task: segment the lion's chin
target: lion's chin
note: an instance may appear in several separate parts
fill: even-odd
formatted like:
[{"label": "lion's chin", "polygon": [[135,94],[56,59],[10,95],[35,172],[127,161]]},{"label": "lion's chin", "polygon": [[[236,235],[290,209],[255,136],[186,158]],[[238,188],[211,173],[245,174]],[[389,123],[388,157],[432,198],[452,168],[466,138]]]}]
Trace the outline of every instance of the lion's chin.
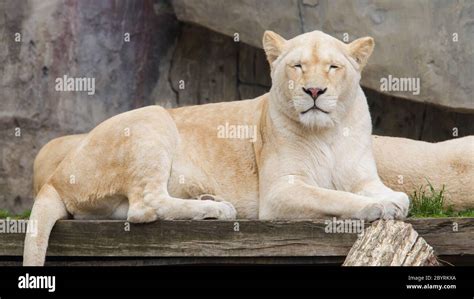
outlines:
[{"label": "lion's chin", "polygon": [[312,129],[320,129],[333,127],[335,123],[330,114],[331,113],[327,113],[314,109],[301,114],[300,112],[299,117],[300,123],[305,127]]}]

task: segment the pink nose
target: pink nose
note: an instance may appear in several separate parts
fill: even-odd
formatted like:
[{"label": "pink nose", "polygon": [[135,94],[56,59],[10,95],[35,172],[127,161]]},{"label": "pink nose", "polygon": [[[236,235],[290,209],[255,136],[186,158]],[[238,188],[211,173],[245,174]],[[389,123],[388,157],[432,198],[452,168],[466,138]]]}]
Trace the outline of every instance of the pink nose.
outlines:
[{"label": "pink nose", "polygon": [[308,91],[312,94],[310,95],[314,98],[318,96],[320,91],[322,90],[318,88],[308,88]]},{"label": "pink nose", "polygon": [[322,94],[326,91],[326,87],[325,89],[315,88],[303,88],[303,91],[312,97],[314,100],[317,99],[318,96]]}]

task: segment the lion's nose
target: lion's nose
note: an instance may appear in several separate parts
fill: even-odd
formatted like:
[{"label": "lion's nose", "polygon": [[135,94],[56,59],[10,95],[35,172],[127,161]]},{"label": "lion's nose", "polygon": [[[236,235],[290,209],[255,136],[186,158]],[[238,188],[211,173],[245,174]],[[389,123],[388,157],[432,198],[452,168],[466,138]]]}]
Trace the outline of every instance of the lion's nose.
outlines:
[{"label": "lion's nose", "polygon": [[304,88],[303,86],[303,91],[309,95],[314,99],[312,100],[316,100],[318,97],[326,92],[327,88],[322,89],[318,88]]}]

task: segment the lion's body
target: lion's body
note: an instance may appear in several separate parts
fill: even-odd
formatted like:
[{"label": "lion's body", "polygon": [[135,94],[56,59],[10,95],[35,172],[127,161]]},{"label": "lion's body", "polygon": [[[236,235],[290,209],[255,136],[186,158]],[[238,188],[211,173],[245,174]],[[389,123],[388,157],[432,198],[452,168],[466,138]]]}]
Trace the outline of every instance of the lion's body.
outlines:
[{"label": "lion's body", "polygon": [[453,139],[436,143],[431,143],[403,138],[374,136],[373,141],[373,150],[379,174],[385,185],[395,190],[411,194],[430,184],[438,191],[444,188],[445,206],[457,210],[474,209],[474,136]]},{"label": "lion's body", "polygon": [[[252,128],[259,126],[259,113],[264,103],[264,97],[260,99],[189,107],[165,110],[158,106],[151,106],[124,113],[108,120],[112,124],[98,128],[105,130],[94,130],[88,134],[72,135],[55,139],[43,147],[35,161],[34,183],[36,194],[48,180],[67,187],[56,186],[65,203],[69,213],[76,218],[106,218],[113,214],[117,201],[126,199],[127,193],[119,188],[124,184],[119,174],[129,174],[127,157],[123,157],[123,162],[117,160],[115,153],[124,147],[123,152],[132,151],[130,145],[139,148],[141,142],[153,143],[153,136],[162,140],[153,145],[158,150],[148,153],[151,159],[158,158],[162,149],[163,139],[174,146],[171,171],[167,186],[170,196],[181,198],[195,198],[204,194],[212,194],[218,197],[225,198],[232,202],[243,218],[258,218],[258,177],[255,147],[257,143],[247,139],[237,138],[219,138],[217,128],[226,122],[230,125],[244,124]],[[98,201],[107,202],[108,209],[92,209],[79,204],[83,196],[79,190],[95,190],[87,195],[88,201]],[[167,121],[172,128],[168,134],[155,135],[140,121],[160,127]],[[100,148],[101,159],[97,159],[95,148]],[[153,161],[146,160],[143,166],[153,165]],[[111,164],[107,163],[107,153],[111,153]],[[126,210],[125,214],[117,215],[121,219],[127,219]],[[101,160],[103,164],[92,161],[85,163],[90,160]],[[112,183],[104,183],[108,176]],[[135,136],[148,136],[138,140]],[[95,143],[96,139],[104,141],[99,144]],[[96,138],[87,138],[95,134]],[[67,161],[60,165],[63,159]]]},{"label": "lion's body", "polygon": [[[359,84],[360,73],[372,51],[374,41],[367,37],[346,45],[320,32],[311,32],[286,41],[272,32],[264,35],[264,45],[272,70],[272,88],[269,93],[252,100],[203,105],[166,110],[158,106],[151,106],[123,113],[104,121],[87,134],[58,139],[45,146],[35,161],[35,188],[38,193],[31,219],[44,219],[38,228],[45,232],[37,237],[26,235],[25,264],[43,264],[49,231],[56,220],[72,215],[75,219],[126,219],[133,222],[149,222],[158,219],[233,219],[237,216],[241,218],[276,219],[311,219],[330,216],[370,220],[379,219],[402,219],[408,212],[408,198],[405,193],[392,190],[383,184],[378,175],[372,151],[371,122],[366,98]],[[386,180],[391,182],[398,168],[382,169],[389,174]],[[383,165],[388,158],[384,149],[378,149]]]},{"label": "lion's body", "polygon": [[[181,149],[174,162],[169,187],[171,196],[183,198],[196,198],[202,194],[214,194],[228,200],[236,207],[240,218],[258,218],[258,200],[259,196],[257,154],[260,145],[247,140],[228,138],[219,138],[217,131],[218,126],[227,121],[229,125],[245,123],[259,127],[261,114],[267,94],[257,99],[233,104],[223,103],[168,110],[177,125],[182,143]],[[379,175],[385,185],[397,191],[411,193],[429,182],[439,190],[445,184],[446,192],[447,206],[453,206],[456,210],[474,208],[474,160],[471,154],[474,152],[474,137],[468,137],[442,142],[436,144],[401,138],[378,136],[373,136],[373,149]],[[79,148],[80,143],[85,140],[86,133],[55,138],[43,147],[35,159],[34,176],[35,195],[36,195],[68,153]],[[226,107],[238,108],[227,115],[229,111],[225,112]],[[94,212],[89,217],[93,218],[102,217]],[[200,114],[200,118],[192,117],[196,113]],[[127,218],[123,213],[121,219]],[[261,140],[259,135],[256,140]]]},{"label": "lion's body", "polygon": [[[319,170],[307,174],[320,187],[351,191],[358,187],[349,180],[342,182],[343,173],[351,173],[356,170],[343,170],[358,161],[370,144],[370,140],[356,143],[360,148],[342,143],[350,138],[341,138],[336,141],[330,135],[327,140],[320,136],[311,141],[306,138],[274,138],[267,126],[266,110],[268,98],[267,94],[258,99],[179,108],[166,111],[158,106],[152,106],[124,113],[106,121],[88,135],[67,136],[53,141],[41,151],[35,163],[35,185],[38,191],[47,179],[55,186],[66,205],[68,211],[73,217],[83,219],[114,218],[127,219],[126,209],[115,213],[116,206],[127,197],[126,191],[122,189],[127,176],[130,182],[133,178],[129,173],[126,153],[141,147],[140,142],[153,143],[153,136],[161,140],[152,146],[157,149],[146,158],[144,167],[152,164],[153,157],[160,155],[162,142],[167,139],[166,144],[174,144],[171,172],[167,186],[170,196],[181,198],[196,198],[203,194],[212,194],[232,203],[241,218],[259,218],[259,181],[285,179],[290,180],[302,175],[300,169],[304,167]],[[251,132],[257,132],[257,136],[218,136],[218,128],[226,123],[230,126],[243,125]],[[144,123],[162,126],[166,121],[171,129],[169,134],[154,135]],[[286,151],[284,160],[275,160],[272,165],[264,165],[267,156],[277,155],[279,151]],[[272,169],[265,178],[259,176],[259,164]],[[338,148],[342,152],[350,151],[350,155],[340,155],[349,159],[343,160],[336,158]],[[325,152],[314,150],[316,143],[320,147],[325,147]],[[370,118],[363,124],[370,131]],[[59,165],[61,155],[67,161]],[[135,136],[148,136],[147,138],[137,140]],[[117,152],[122,152],[125,156],[117,157]],[[357,124],[350,124],[355,131]],[[262,129],[268,131],[262,137]],[[294,218],[305,217],[296,214]],[[58,143],[63,142],[62,148]]]},{"label": "lion's body", "polygon": [[[384,184],[396,191],[411,193],[430,182],[438,190],[445,186],[446,206],[450,206],[457,210],[474,209],[474,156],[474,137],[470,136],[437,143],[431,143],[402,138],[372,135],[372,146],[378,172]],[[63,159],[67,153],[77,148],[87,134],[78,134],[55,138],[46,144],[38,154],[35,161],[34,176],[35,196]],[[247,196],[248,205],[241,208],[237,205],[237,209],[241,218],[255,218],[259,209],[249,203],[256,203],[255,196]],[[186,182],[182,180],[184,184],[175,184],[182,187],[182,193],[187,192]],[[171,176],[175,181],[180,182],[180,174],[175,173]],[[250,177],[255,178],[254,174],[248,174],[243,178]],[[231,200],[236,197],[227,197]],[[245,207],[250,211],[246,212]]]}]

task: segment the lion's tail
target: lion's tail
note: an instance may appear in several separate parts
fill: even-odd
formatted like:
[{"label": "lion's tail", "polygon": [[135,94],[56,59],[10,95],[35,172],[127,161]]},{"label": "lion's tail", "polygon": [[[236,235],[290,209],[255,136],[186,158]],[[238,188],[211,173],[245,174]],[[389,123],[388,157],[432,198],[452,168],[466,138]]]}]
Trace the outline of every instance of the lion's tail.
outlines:
[{"label": "lion's tail", "polygon": [[41,189],[37,196],[33,206],[30,218],[28,222],[28,230],[26,234],[24,247],[23,264],[25,266],[43,266],[45,261],[47,247],[50,233],[57,220],[67,218],[68,214],[65,206],[58,193],[54,187],[46,183]]}]

